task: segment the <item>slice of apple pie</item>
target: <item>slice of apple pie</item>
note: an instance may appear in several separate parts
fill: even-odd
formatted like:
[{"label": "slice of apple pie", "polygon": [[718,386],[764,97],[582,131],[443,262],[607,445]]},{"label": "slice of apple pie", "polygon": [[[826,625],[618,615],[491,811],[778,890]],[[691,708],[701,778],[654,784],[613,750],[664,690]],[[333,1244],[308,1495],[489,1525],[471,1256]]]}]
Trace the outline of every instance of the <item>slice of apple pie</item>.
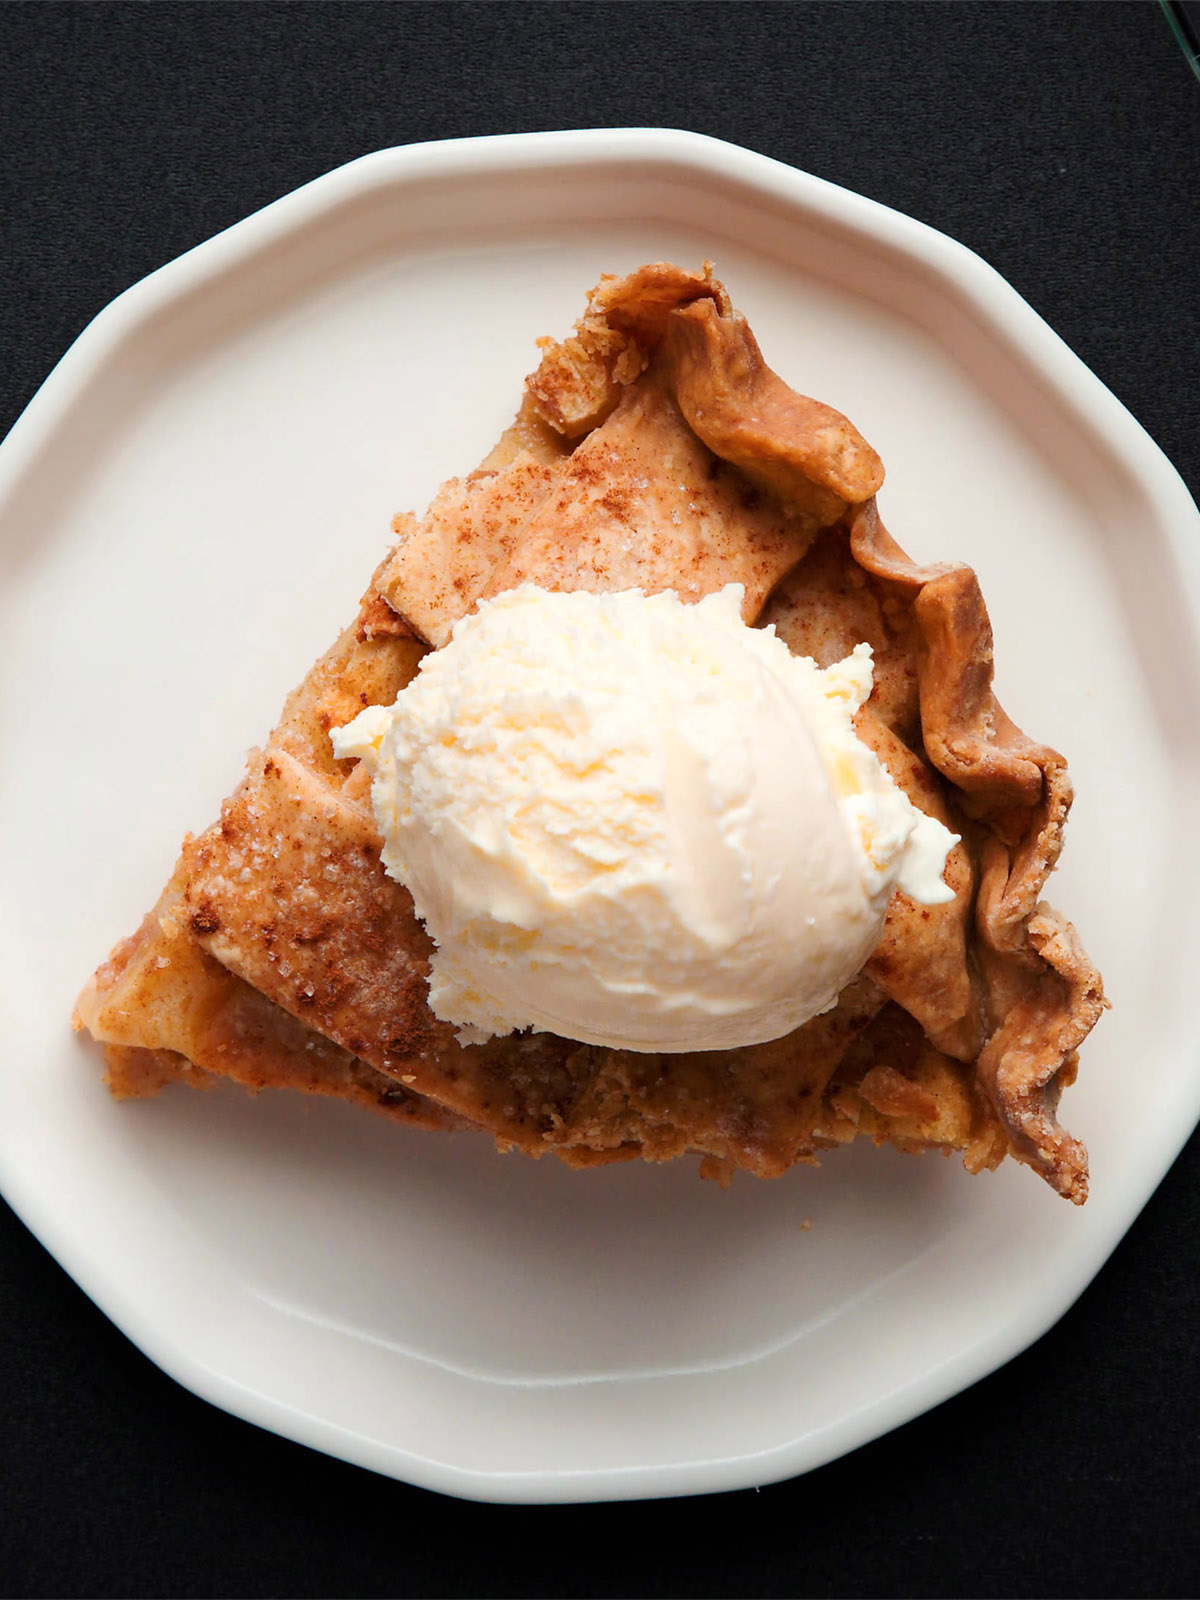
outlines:
[{"label": "slice of apple pie", "polygon": [[[753,335],[714,276],[659,263],[599,284],[571,335],[544,348],[513,425],[477,471],[444,484],[423,518],[397,517],[395,548],[373,576],[353,623],[302,682],[214,826],[188,841],[157,907],[97,972],[78,1001],[76,1021],[104,1045],[113,1093],[144,1097],[177,1077],[201,1088],[217,1078],[344,1097],[425,1128],[482,1128],[503,1148],[557,1155],[571,1166],[698,1153],[703,1173],[725,1182],[736,1167],[767,1177],[863,1134],[909,1151],[958,1149],[973,1173],[1014,1155],[1075,1203],[1087,1197],[1086,1152],[1056,1121],[1058,1094],[1076,1075],[1077,1049],[1105,1007],[1100,979],[1069,923],[1040,899],[1061,848],[1071,789],[1063,757],[1015,728],[992,695],[992,635],[976,577],[966,566],[917,566],[887,534],[875,502],[884,475],[880,459],[844,416],[793,391],[765,365]],[[833,993],[741,1044],[721,1026],[704,1035],[551,1027],[554,999],[519,1025],[461,1026],[491,1014],[478,995],[451,1005],[440,931],[458,914],[456,897],[414,880],[389,856],[380,810],[383,710],[436,687],[450,652],[491,617],[513,656],[524,650],[516,602],[530,587],[581,596],[564,639],[630,651],[607,597],[584,616],[583,597],[674,596],[689,612],[741,607],[720,626],[781,641],[853,719],[852,738],[908,808],[941,825],[945,893],[918,898],[901,877],[880,903],[879,925]],[[525,913],[484,906],[491,946],[511,967],[535,936]],[[629,979],[627,962],[615,987],[634,1014],[653,985]],[[567,804],[542,832],[548,850],[580,823]],[[747,751],[750,766],[789,744],[784,723]],[[508,834],[485,849],[491,862],[511,849],[517,811],[488,821]],[[795,916],[795,982],[803,981],[806,917]],[[596,873],[611,869],[604,842],[594,848]],[[729,710],[709,700],[704,728]]]}]

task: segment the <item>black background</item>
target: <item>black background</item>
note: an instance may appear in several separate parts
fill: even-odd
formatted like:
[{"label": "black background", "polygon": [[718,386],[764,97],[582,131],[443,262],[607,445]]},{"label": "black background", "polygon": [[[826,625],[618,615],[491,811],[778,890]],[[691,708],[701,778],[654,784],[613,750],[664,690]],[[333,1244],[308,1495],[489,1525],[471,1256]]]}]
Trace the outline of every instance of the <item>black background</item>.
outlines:
[{"label": "black background", "polygon": [[[977,249],[1026,296],[1159,440],[1195,493],[1200,483],[1200,91],[1155,4],[344,4],[0,4],[0,433],[7,429],[71,339],[116,293],[161,263],[304,181],[373,148],[441,137],[582,126],[656,124],[694,129],[746,145],[912,213]],[[756,1491],[678,1502],[534,1509],[466,1505],[390,1483],[262,1433],[203,1404],[162,1376],[103,1319],[9,1212],[0,1214],[0,1590],[27,1595],[1192,1595],[1200,1588],[1200,1148],[1194,1140],[1109,1264],[1073,1311],[1029,1353],[935,1412],[808,1478]]]}]

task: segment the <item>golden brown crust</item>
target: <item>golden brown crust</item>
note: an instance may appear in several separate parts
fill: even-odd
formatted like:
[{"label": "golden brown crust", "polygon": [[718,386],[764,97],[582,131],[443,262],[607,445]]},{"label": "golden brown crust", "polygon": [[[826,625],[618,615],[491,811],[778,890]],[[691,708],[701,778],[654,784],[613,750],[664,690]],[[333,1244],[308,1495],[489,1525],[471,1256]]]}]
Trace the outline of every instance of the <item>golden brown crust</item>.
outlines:
[{"label": "golden brown crust", "polygon": [[721,314],[712,300],[698,300],[677,311],[670,319],[666,347],[675,398],[689,426],[710,450],[784,505],[826,527],[839,519],[849,507],[872,497],[883,483],[884,471],[880,458],[849,420],[827,405],[795,393],[766,364],[754,337],[741,314]]},{"label": "golden brown crust", "polygon": [[[674,591],[690,602],[733,582],[746,587],[743,615],[752,623],[781,579],[797,566],[819,529],[834,522],[883,480],[880,459],[849,421],[826,405],[794,393],[765,365],[753,336],[707,268],[698,275],[658,262],[622,279],[603,279],[573,335],[547,350],[511,434],[491,455],[492,469],[444,485],[419,527],[405,533],[378,586],[390,606],[435,647],[446,643],[454,623],[483,598],[530,580],[550,589]],[[573,437],[587,434],[569,456],[515,449],[516,439],[537,439],[537,419]]]},{"label": "golden brown crust", "polygon": [[[881,940],[865,969],[887,994],[919,1022],[934,1047],[965,1062],[975,1058],[983,1042],[983,1017],[973,976],[970,950],[977,872],[973,849],[963,835],[947,857],[944,879],[956,893],[952,902],[922,907],[898,890],[892,897]],[[950,797],[929,764],[892,732],[867,704],[857,718],[858,734],[875,752],[899,786],[918,807],[961,835],[966,825],[955,813]]]},{"label": "golden brown crust", "polygon": [[947,782],[944,791],[969,834],[972,822],[981,824],[974,846],[979,875],[973,957],[966,965],[986,1033],[978,1061],[978,1078],[1009,1134],[1013,1151],[1066,1197],[1082,1204],[1087,1192],[1086,1151],[1056,1123],[1062,1074],[1074,1075],[1074,1051],[1098,1019],[1105,1005],[1101,980],[1069,923],[1038,902],[1059,855],[1072,791],[1064,759],[1057,751],[1028,739],[1003,711],[992,690],[992,631],[976,576],[968,567],[919,567],[890,539],[873,500],[855,511],[849,525],[853,557],[872,576],[909,591],[919,632],[917,655],[924,751]]},{"label": "golden brown crust", "polygon": [[449,1129],[465,1125],[444,1108],[416,1093],[403,1079],[384,1075],[297,1020],[212,958],[196,941],[181,910],[179,871],[135,937],[122,941],[79,998],[75,1021],[105,1043],[107,1082],[117,1098],[149,1098],[173,1081],[204,1089],[224,1077],[253,1092],[282,1088],[346,1099],[426,1129]]},{"label": "golden brown crust", "polygon": [[464,479],[452,479],[442,486],[422,521],[405,531],[379,577],[378,590],[390,608],[409,623],[415,634],[438,648],[447,642],[453,622],[470,610],[499,566],[509,558],[521,532],[558,483],[563,472],[563,463],[545,463],[522,449],[501,468],[477,472]]},{"label": "golden brown crust", "polygon": [[606,274],[589,294],[587,310],[566,340],[545,342],[545,353],[537,370],[526,381],[527,392],[539,415],[560,435],[574,440],[601,424],[618,404],[624,389],[638,380],[663,338],[671,312],[701,297],[713,297],[726,316],[731,310],[725,288],[713,279],[710,262],[698,273],[687,272],[669,263],[651,263],[622,278]]},{"label": "golden brown crust", "polygon": [[591,432],[569,458],[550,468],[522,453],[497,473],[450,482],[439,493],[420,527],[400,544],[379,581],[389,605],[436,647],[447,642],[453,625],[481,598],[532,580],[544,587],[612,591],[637,587],[650,594],[670,587],[690,602],[733,582],[745,585],[744,616],[753,622],[776,583],[801,559],[815,532],[813,522],[754,490],[740,473],[715,459],[686,424],[668,388],[649,379],[626,391],[606,421]]},{"label": "golden brown crust", "polygon": [[610,592],[637,587],[649,594],[670,588],[690,602],[734,582],[746,587],[743,615],[752,622],[781,576],[795,566],[810,544],[814,527],[784,506],[750,491],[743,477],[713,457],[686,424],[668,387],[649,378],[626,392],[609,418],[576,448],[552,492],[523,529],[507,559],[495,566],[480,594],[493,595],[528,581],[550,588]]}]

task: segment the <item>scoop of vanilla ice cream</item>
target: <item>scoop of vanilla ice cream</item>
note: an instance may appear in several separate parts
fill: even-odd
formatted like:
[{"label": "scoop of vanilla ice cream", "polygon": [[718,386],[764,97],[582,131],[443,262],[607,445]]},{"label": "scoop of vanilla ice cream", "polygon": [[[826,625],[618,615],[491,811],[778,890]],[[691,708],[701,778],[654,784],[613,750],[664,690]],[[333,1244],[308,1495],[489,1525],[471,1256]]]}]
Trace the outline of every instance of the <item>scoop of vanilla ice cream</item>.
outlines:
[{"label": "scoop of vanilla ice cream", "polygon": [[781,1036],[830,1006],[876,946],[894,887],[927,904],[954,898],[940,878],[954,835],[914,807],[854,731],[851,718],[871,692],[872,664],[868,645],[827,670],[791,653],[773,630],[747,627],[740,618],[740,584],[688,605],[674,594],[549,592],[528,583],[483,603],[455,626],[450,643],[429,655],[391,707],[370,707],[333,735],[335,754],[367,762],[385,869],[408,889],[434,943],[429,1000],[435,1015],[459,1026],[464,1044],[531,1026],[590,1043],[666,1052],[743,1046]]}]

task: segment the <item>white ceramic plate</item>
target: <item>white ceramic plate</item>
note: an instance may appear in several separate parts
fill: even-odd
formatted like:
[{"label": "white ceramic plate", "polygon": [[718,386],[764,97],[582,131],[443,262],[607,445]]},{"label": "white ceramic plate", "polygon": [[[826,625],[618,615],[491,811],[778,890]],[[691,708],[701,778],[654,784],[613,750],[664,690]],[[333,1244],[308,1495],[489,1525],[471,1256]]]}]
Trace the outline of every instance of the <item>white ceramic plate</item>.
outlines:
[{"label": "white ceramic plate", "polygon": [[[167,1372],[227,1410],[352,1462],[465,1497],[536,1501],[680,1494],[757,1484],[810,1469],[897,1425],[987,1373],[1042,1334],[1090,1280],[1165,1171],[1200,1109],[1193,1000],[1179,977],[1197,969],[1197,514],[1182,483],[1134,420],[995,272],[959,245],[889,210],[747,152],[690,134],[631,130],[470,141],[383,151],[329,174],[177,260],[121,296],[79,337],[0,450],[4,739],[0,740],[0,964],[7,1049],[0,1070],[0,1174],[9,1201],[105,1312]],[[711,255],[778,371],[853,417],[886,460],[886,519],[915,557],[974,562],[996,623],[999,693],[1017,721],[1070,755],[1079,796],[1053,898],[1070,910],[1107,975],[1116,1007],[1090,1042],[1066,1118],[1092,1149],[1093,1199],[1078,1212],[1017,1166],[972,1180],[953,1162],[857,1147],[776,1183],[702,1184],[690,1165],[578,1173],[494,1155],[485,1139],[428,1137],[336,1105],[173,1090],[155,1102],[116,1106],[102,1089],[97,1054],[67,1028],[73,997],[95,963],[155,899],[185,829],[205,826],[293,684],[352,612],[398,508],[420,508],[443,477],[474,465],[509,419],[540,334],[566,330],[597,275],[663,256],[694,264]]]}]

